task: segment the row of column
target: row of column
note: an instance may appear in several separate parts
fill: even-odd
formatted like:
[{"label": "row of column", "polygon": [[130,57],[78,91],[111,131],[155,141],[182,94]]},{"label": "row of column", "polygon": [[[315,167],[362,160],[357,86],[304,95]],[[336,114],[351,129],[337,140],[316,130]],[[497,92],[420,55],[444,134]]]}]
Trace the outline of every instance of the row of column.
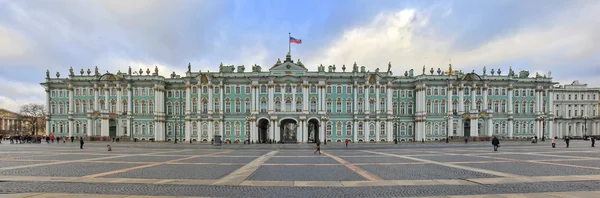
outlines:
[{"label": "row of column", "polygon": [[25,122],[14,119],[4,119],[0,120],[0,130],[8,130],[21,131],[25,130]]}]

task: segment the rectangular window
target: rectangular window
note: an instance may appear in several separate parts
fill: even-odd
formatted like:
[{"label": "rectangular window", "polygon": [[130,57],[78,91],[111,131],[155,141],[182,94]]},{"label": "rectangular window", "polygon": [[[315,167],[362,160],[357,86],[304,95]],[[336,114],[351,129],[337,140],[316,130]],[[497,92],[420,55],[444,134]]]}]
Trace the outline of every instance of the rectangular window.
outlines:
[{"label": "rectangular window", "polygon": [[408,93],[408,97],[411,98],[413,97],[413,91],[409,90]]},{"label": "rectangular window", "polygon": [[277,85],[275,85],[275,93],[280,93],[281,91],[281,86]]},{"label": "rectangular window", "polygon": [[406,97],[406,92],[408,91],[404,90],[400,90],[400,97],[402,98]]},{"label": "rectangular window", "polygon": [[346,89],[346,93],[348,94],[352,94],[352,87],[351,86],[347,86]]},{"label": "rectangular window", "polygon": [[246,94],[250,94],[251,92],[251,87],[250,86],[246,86],[245,88],[245,92]]},{"label": "rectangular window", "polygon": [[236,86],[235,90],[237,91],[234,93],[239,94],[241,93],[241,88],[238,86]]},{"label": "rectangular window", "polygon": [[327,86],[326,91],[327,94],[331,94],[332,93],[332,89],[331,86]]},{"label": "rectangular window", "polygon": [[225,91],[226,94],[230,94],[231,92],[230,93],[231,89],[230,91],[231,88],[228,86],[226,86]]}]

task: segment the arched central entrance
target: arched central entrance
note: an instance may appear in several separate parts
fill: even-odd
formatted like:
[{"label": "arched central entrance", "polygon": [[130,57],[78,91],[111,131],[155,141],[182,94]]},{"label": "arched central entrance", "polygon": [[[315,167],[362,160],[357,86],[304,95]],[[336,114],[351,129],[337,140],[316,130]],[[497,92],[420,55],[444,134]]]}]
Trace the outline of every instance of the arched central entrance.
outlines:
[{"label": "arched central entrance", "polygon": [[269,127],[269,121],[266,119],[260,119],[258,123],[258,143],[266,143],[268,138],[268,132],[267,134]]},{"label": "arched central entrance", "polygon": [[117,136],[116,127],[117,126],[116,121],[115,119],[110,119],[109,122],[109,136],[111,137],[115,137]]},{"label": "arched central entrance", "polygon": [[470,119],[464,119],[463,122],[463,128],[464,136],[466,137],[470,137],[470,131],[471,133],[470,128],[471,130],[470,126],[471,122],[470,124]]},{"label": "arched central entrance", "polygon": [[297,132],[298,126],[297,121],[296,121],[292,119],[285,119],[281,121],[280,126],[280,141],[286,143],[296,143],[297,141],[296,137],[298,136]]},{"label": "arched central entrance", "polygon": [[317,119],[312,119],[308,121],[308,142],[313,143],[315,143],[319,141],[319,123]]}]

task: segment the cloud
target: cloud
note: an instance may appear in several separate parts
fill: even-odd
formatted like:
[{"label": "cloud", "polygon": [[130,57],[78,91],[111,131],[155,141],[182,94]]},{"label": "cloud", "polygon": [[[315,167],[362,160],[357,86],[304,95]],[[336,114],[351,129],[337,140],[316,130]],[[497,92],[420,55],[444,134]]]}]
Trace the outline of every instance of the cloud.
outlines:
[{"label": "cloud", "polygon": [[23,56],[29,51],[30,45],[28,41],[24,38],[16,31],[0,25],[0,60],[11,59]]},{"label": "cloud", "polygon": [[[507,71],[511,63],[526,62],[528,65],[519,65],[518,68],[543,73],[553,70],[557,80],[564,82],[578,75],[600,75],[599,69],[600,65],[594,62],[600,54],[600,45],[596,45],[594,41],[600,40],[600,16],[596,10],[600,10],[600,2],[585,1],[588,3],[571,6],[563,12],[555,13],[554,17],[550,17],[548,23],[526,23],[512,32],[507,32],[488,39],[469,48],[457,48],[460,35],[447,32],[442,32],[440,27],[430,25],[430,21],[433,17],[430,10],[423,11],[412,9],[403,9],[398,11],[383,13],[372,19],[370,23],[349,28],[342,33],[337,40],[331,42],[316,60],[322,60],[328,64],[352,64],[355,60],[360,65],[365,65],[367,69],[372,71],[376,68],[387,69],[387,63],[391,61],[393,66],[392,71],[401,75],[405,70],[414,69],[420,70],[423,65],[427,65],[427,71],[430,67],[439,68],[446,68],[450,58],[455,69],[469,70],[474,69],[479,73],[484,65],[488,65],[488,70],[492,67]],[[576,74],[572,69],[573,64],[580,64]],[[600,85],[599,81],[587,82],[594,85]]]},{"label": "cloud", "polygon": [[45,96],[46,92],[44,90],[39,84],[35,83],[26,83],[15,81],[10,80],[0,77],[0,93],[0,107],[14,111],[18,111],[20,106],[26,104],[32,103],[41,104],[45,104]]}]

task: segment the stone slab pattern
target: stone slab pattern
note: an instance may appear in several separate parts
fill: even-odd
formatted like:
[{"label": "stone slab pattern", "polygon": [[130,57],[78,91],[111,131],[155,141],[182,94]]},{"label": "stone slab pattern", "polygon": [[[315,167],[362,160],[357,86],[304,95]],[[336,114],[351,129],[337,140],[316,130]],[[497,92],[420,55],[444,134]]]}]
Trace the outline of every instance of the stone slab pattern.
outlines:
[{"label": "stone slab pattern", "polygon": [[260,166],[247,180],[270,181],[353,181],[366,180],[356,173],[344,166]]},{"label": "stone slab pattern", "polygon": [[114,155],[94,155],[76,154],[63,154],[59,155],[51,155],[39,156],[35,156],[29,157],[29,159],[34,160],[52,160],[63,161],[80,160],[89,159],[107,157],[112,156]]},{"label": "stone slab pattern", "polygon": [[496,163],[472,164],[460,164],[463,166],[478,168],[514,174],[526,176],[555,176],[578,175],[600,175],[600,170],[588,169],[563,166],[547,164],[543,164],[527,162],[498,162]]},{"label": "stone slab pattern", "polygon": [[209,180],[219,179],[227,175],[240,168],[240,165],[206,165],[184,164],[164,164],[162,165],[145,168],[104,176],[106,178],[137,178],[160,179],[186,179]]},{"label": "stone slab pattern", "polygon": [[432,156],[412,156],[415,158],[430,160],[440,162],[467,162],[474,161],[472,162],[491,161],[499,161],[502,159],[492,159],[480,157],[471,156],[457,155],[434,155]]},{"label": "stone slab pattern", "polygon": [[600,160],[575,160],[573,161],[553,161],[552,163],[560,164],[564,164],[582,166],[591,167],[600,168]]},{"label": "stone slab pattern", "polygon": [[44,163],[46,162],[29,161],[4,161],[0,159],[0,167],[6,167],[19,166],[33,164],[37,164]]},{"label": "stone slab pattern", "polygon": [[[126,156],[124,157],[113,158],[108,161],[127,162],[163,162],[177,159],[184,158],[181,156]],[[96,160],[92,160],[90,161],[94,161]]]},{"label": "stone slab pattern", "polygon": [[306,158],[298,158],[278,157],[274,157],[269,159],[264,163],[267,164],[339,164],[338,162],[331,158],[324,157]]},{"label": "stone slab pattern", "polygon": [[393,157],[381,157],[377,156],[379,157],[339,157],[346,161],[350,163],[399,163],[416,163],[419,161],[416,161],[408,159]]},{"label": "stone slab pattern", "polygon": [[73,162],[72,163],[49,165],[33,168],[19,168],[17,169],[0,171],[0,175],[7,175],[30,176],[41,176],[64,177],[79,177],[111,171],[123,169],[138,166],[134,164],[121,164],[113,163],[109,164],[99,163]]},{"label": "stone slab pattern", "polygon": [[404,165],[377,165],[379,166],[364,165],[358,166],[386,180],[415,180],[438,179],[458,179],[481,178],[493,178],[497,176],[476,172],[442,166],[434,164],[408,164]]},{"label": "stone slab pattern", "polygon": [[202,157],[196,158],[179,161],[177,162],[184,163],[248,163],[252,161],[258,157],[213,157],[205,156],[207,157]]}]

